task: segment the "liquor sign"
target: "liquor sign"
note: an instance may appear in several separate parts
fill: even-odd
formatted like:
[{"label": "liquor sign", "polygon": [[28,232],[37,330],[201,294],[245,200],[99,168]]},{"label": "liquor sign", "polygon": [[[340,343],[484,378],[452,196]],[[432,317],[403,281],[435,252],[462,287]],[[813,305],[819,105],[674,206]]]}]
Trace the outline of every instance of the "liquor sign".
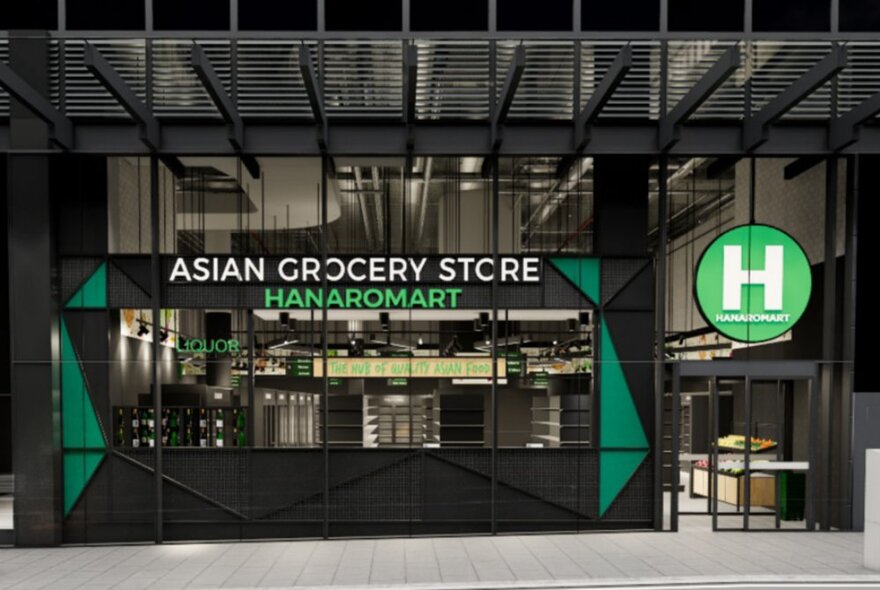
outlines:
[{"label": "liquor sign", "polygon": [[[473,357],[427,358],[420,357],[408,358],[352,358],[341,357],[327,359],[328,375],[333,378],[492,378],[492,358]],[[314,377],[323,377],[324,372],[322,359],[314,359],[313,371]],[[498,359],[497,373],[499,378],[506,377],[506,359]]]},{"label": "liquor sign", "polygon": [[788,332],[802,316],[808,304],[812,283],[810,263],[801,246],[787,233],[768,225],[747,225],[734,228],[722,234],[707,247],[696,266],[695,294],[700,311],[708,324],[732,340],[751,343],[768,341]]}]

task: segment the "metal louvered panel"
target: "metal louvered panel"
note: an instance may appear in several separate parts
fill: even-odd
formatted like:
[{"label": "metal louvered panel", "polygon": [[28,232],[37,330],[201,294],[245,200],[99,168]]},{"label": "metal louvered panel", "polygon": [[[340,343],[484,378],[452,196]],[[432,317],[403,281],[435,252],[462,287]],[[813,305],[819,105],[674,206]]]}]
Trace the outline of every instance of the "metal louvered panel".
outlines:
[{"label": "metal louvered panel", "polygon": [[[633,50],[633,66],[600,114],[600,118],[618,118],[657,119],[659,115],[660,42],[631,42]],[[583,43],[581,53],[581,108],[586,104],[620,50],[627,43],[622,41]]]},{"label": "metal louvered panel", "polygon": [[400,118],[402,114],[402,92],[403,80],[402,47],[399,41],[329,41],[324,44],[323,92],[328,116],[374,118]]},{"label": "metal louvered panel", "polygon": [[[526,66],[509,114],[510,118],[551,119],[559,119],[570,120],[573,116],[575,61],[575,43],[570,41],[559,42],[525,42],[526,54]],[[504,42],[497,43],[497,54],[496,91],[500,95],[515,49],[519,42]]]},{"label": "metal louvered panel", "polygon": [[[312,114],[298,64],[300,41],[238,41],[238,105],[241,115],[245,117],[284,117],[311,118]],[[314,42],[308,42],[313,54],[315,56]]]},{"label": "metal louvered panel", "polygon": [[[0,118],[4,118],[9,117],[9,95],[0,88]],[[8,65],[9,59],[8,39],[0,39],[0,62]]]},{"label": "metal louvered panel", "polygon": [[[219,118],[219,114],[206,91],[191,67],[191,49],[193,42],[186,40],[155,40],[153,44],[153,83],[154,111],[157,116],[170,117],[212,117]],[[228,41],[196,41],[204,50],[226,91],[230,93],[231,86],[230,45]]]},{"label": "metal louvered panel", "polygon": [[[668,110],[672,110],[678,103],[699,81],[728,49],[736,45],[736,42],[702,41],[671,41],[669,45],[668,86]],[[742,119],[744,115],[745,58],[739,68],[698,109],[690,119]]]},{"label": "metal louvered panel", "polygon": [[471,119],[486,120],[489,115],[489,42],[481,41],[417,41],[418,67],[416,98],[416,117],[422,120],[458,119]]},{"label": "metal louvered panel", "polygon": [[[808,71],[830,52],[831,46],[829,42],[783,42],[757,41],[752,43],[750,54],[752,72],[752,111],[757,112],[774,98]],[[783,118],[791,120],[828,118],[830,112],[831,82],[821,87],[787,113]]]},{"label": "metal louvered panel", "polygon": [[[63,82],[63,108],[67,115],[74,117],[99,117],[104,118],[129,117],[116,100],[84,65],[85,42],[80,40],[72,40],[53,46],[52,73],[53,101],[61,106],[60,88],[62,83],[59,62],[63,58],[64,67]],[[145,42],[141,40],[96,40],[90,42],[107,60],[142,100],[146,99],[146,69]]]},{"label": "metal louvered panel", "polygon": [[852,42],[847,44],[848,54],[848,65],[839,75],[839,112],[843,113],[850,110],[880,91],[880,42]]}]

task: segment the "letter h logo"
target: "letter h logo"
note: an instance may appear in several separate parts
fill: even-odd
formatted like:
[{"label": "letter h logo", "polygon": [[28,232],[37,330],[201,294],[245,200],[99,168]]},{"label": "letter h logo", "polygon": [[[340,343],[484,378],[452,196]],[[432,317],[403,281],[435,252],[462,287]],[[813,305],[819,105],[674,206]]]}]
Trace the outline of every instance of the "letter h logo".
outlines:
[{"label": "letter h logo", "polygon": [[722,309],[732,311],[741,309],[742,287],[748,285],[764,285],[764,311],[777,311],[782,310],[783,285],[783,245],[765,246],[765,266],[764,270],[748,269],[743,269],[742,245],[725,245],[723,253],[723,296]]}]

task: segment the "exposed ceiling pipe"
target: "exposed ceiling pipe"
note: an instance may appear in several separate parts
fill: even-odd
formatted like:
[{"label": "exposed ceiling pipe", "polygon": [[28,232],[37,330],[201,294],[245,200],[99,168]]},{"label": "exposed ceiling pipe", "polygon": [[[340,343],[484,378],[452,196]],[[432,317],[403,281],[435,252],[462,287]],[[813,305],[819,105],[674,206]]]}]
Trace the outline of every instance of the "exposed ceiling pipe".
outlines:
[{"label": "exposed ceiling pipe", "polygon": [[420,205],[420,210],[417,228],[415,246],[417,251],[421,242],[428,206],[429,190],[431,181],[433,162],[433,158],[428,157],[425,161],[424,179],[422,185],[422,197]]},{"label": "exposed ceiling pipe", "polygon": [[379,173],[379,167],[376,166],[371,167],[371,172],[375,196],[374,200],[377,222],[377,242],[381,244],[384,243],[384,238],[385,234],[384,229],[383,206],[383,194],[381,191]]},{"label": "exposed ceiling pipe", "polygon": [[354,167],[355,185],[357,191],[357,198],[359,203],[364,225],[367,242],[371,247],[374,242],[372,228],[369,219],[367,205],[365,200],[365,196],[361,191],[363,187],[362,185],[363,181],[360,167]]}]

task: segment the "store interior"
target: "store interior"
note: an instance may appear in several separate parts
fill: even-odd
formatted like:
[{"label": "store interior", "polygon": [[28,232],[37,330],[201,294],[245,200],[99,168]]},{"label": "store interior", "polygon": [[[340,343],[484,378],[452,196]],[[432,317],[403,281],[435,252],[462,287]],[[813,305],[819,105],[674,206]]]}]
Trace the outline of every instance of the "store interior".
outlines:
[{"label": "store interior", "polygon": [[[578,530],[597,519],[596,484],[588,476],[600,451],[598,387],[601,311],[586,298],[580,306],[540,309],[504,304],[493,310],[488,289],[484,308],[457,309],[277,309],[192,303],[154,312],[147,297],[139,307],[108,306],[101,319],[109,334],[108,357],[82,363],[86,371],[106,371],[106,397],[93,399],[111,450],[130,465],[148,468],[157,442],[180,462],[166,461],[169,478],[237,512],[268,510],[280,502],[274,495],[302,474],[302,507],[322,496],[321,469],[343,488],[373,475],[343,476],[356,450],[362,463],[385,461],[375,472],[390,477],[399,464],[407,466],[402,480],[410,487],[422,472],[396,452],[428,451],[446,463],[436,465],[436,478],[487,477],[490,453],[512,451],[507,485],[523,496],[498,507],[510,511],[510,530]],[[497,217],[492,210],[494,184],[487,161],[480,157],[334,158],[324,165],[318,158],[164,158],[159,168],[158,217],[150,215],[150,184],[147,158],[106,158],[106,247],[109,257],[150,255],[153,229],[157,229],[160,256],[310,256],[331,255],[388,256],[483,255],[593,256],[600,229],[594,198],[598,183],[616,187],[621,175],[599,178],[593,158],[524,157],[499,159]],[[662,437],[664,508],[670,511],[674,494],[682,518],[716,527],[766,529],[803,527],[812,434],[803,382],[754,383],[748,405],[743,382],[721,382],[713,404],[708,380],[683,380],[676,419],[667,374]],[[753,345],[734,343],[708,330],[693,300],[693,271],[702,249],[718,234],[747,220],[751,208],[758,221],[782,227],[800,241],[819,274],[824,243],[815,228],[824,185],[821,166],[785,180],[786,159],[728,161],[723,158],[693,158],[668,161],[669,225],[665,355],[666,361],[794,359],[820,358],[821,297],[814,297],[801,325],[775,341]],[[194,469],[194,449],[217,451],[217,466],[239,453],[299,452],[303,466],[288,469],[265,495],[231,503]],[[650,257],[658,243],[658,162],[643,162],[648,200],[625,237]],[[652,468],[648,463],[633,475],[625,508],[608,514],[631,526],[646,527],[651,520]],[[487,529],[490,484],[482,480],[456,491],[480,499],[478,517],[433,532]],[[379,361],[396,368],[392,376],[322,375],[342,359],[367,372]],[[399,516],[400,502],[389,496],[380,520],[416,522],[416,514],[438,509],[429,499]],[[416,374],[421,361],[462,361],[449,378]],[[651,340],[651,320],[627,318],[614,329]],[[157,339],[162,411],[154,414],[152,349]],[[190,508],[182,501],[166,508],[167,518],[185,520]],[[783,474],[754,464],[766,461],[798,464]],[[652,399],[650,382],[638,381],[633,397]],[[320,514],[302,508],[309,516],[290,517],[318,527]],[[751,463],[742,466],[745,435],[752,437]],[[82,540],[99,511],[82,518]],[[649,430],[651,407],[640,407],[642,425]],[[750,175],[758,174],[758,193],[749,199]],[[339,534],[364,534],[356,521]],[[470,366],[483,366],[478,378],[467,375]],[[253,486],[242,470],[238,487]],[[306,526],[292,536],[319,534]],[[323,205],[327,211],[326,235],[320,218]],[[442,475],[455,462],[456,477]],[[670,443],[677,430],[677,457]],[[649,363],[632,362],[643,373]]]}]

